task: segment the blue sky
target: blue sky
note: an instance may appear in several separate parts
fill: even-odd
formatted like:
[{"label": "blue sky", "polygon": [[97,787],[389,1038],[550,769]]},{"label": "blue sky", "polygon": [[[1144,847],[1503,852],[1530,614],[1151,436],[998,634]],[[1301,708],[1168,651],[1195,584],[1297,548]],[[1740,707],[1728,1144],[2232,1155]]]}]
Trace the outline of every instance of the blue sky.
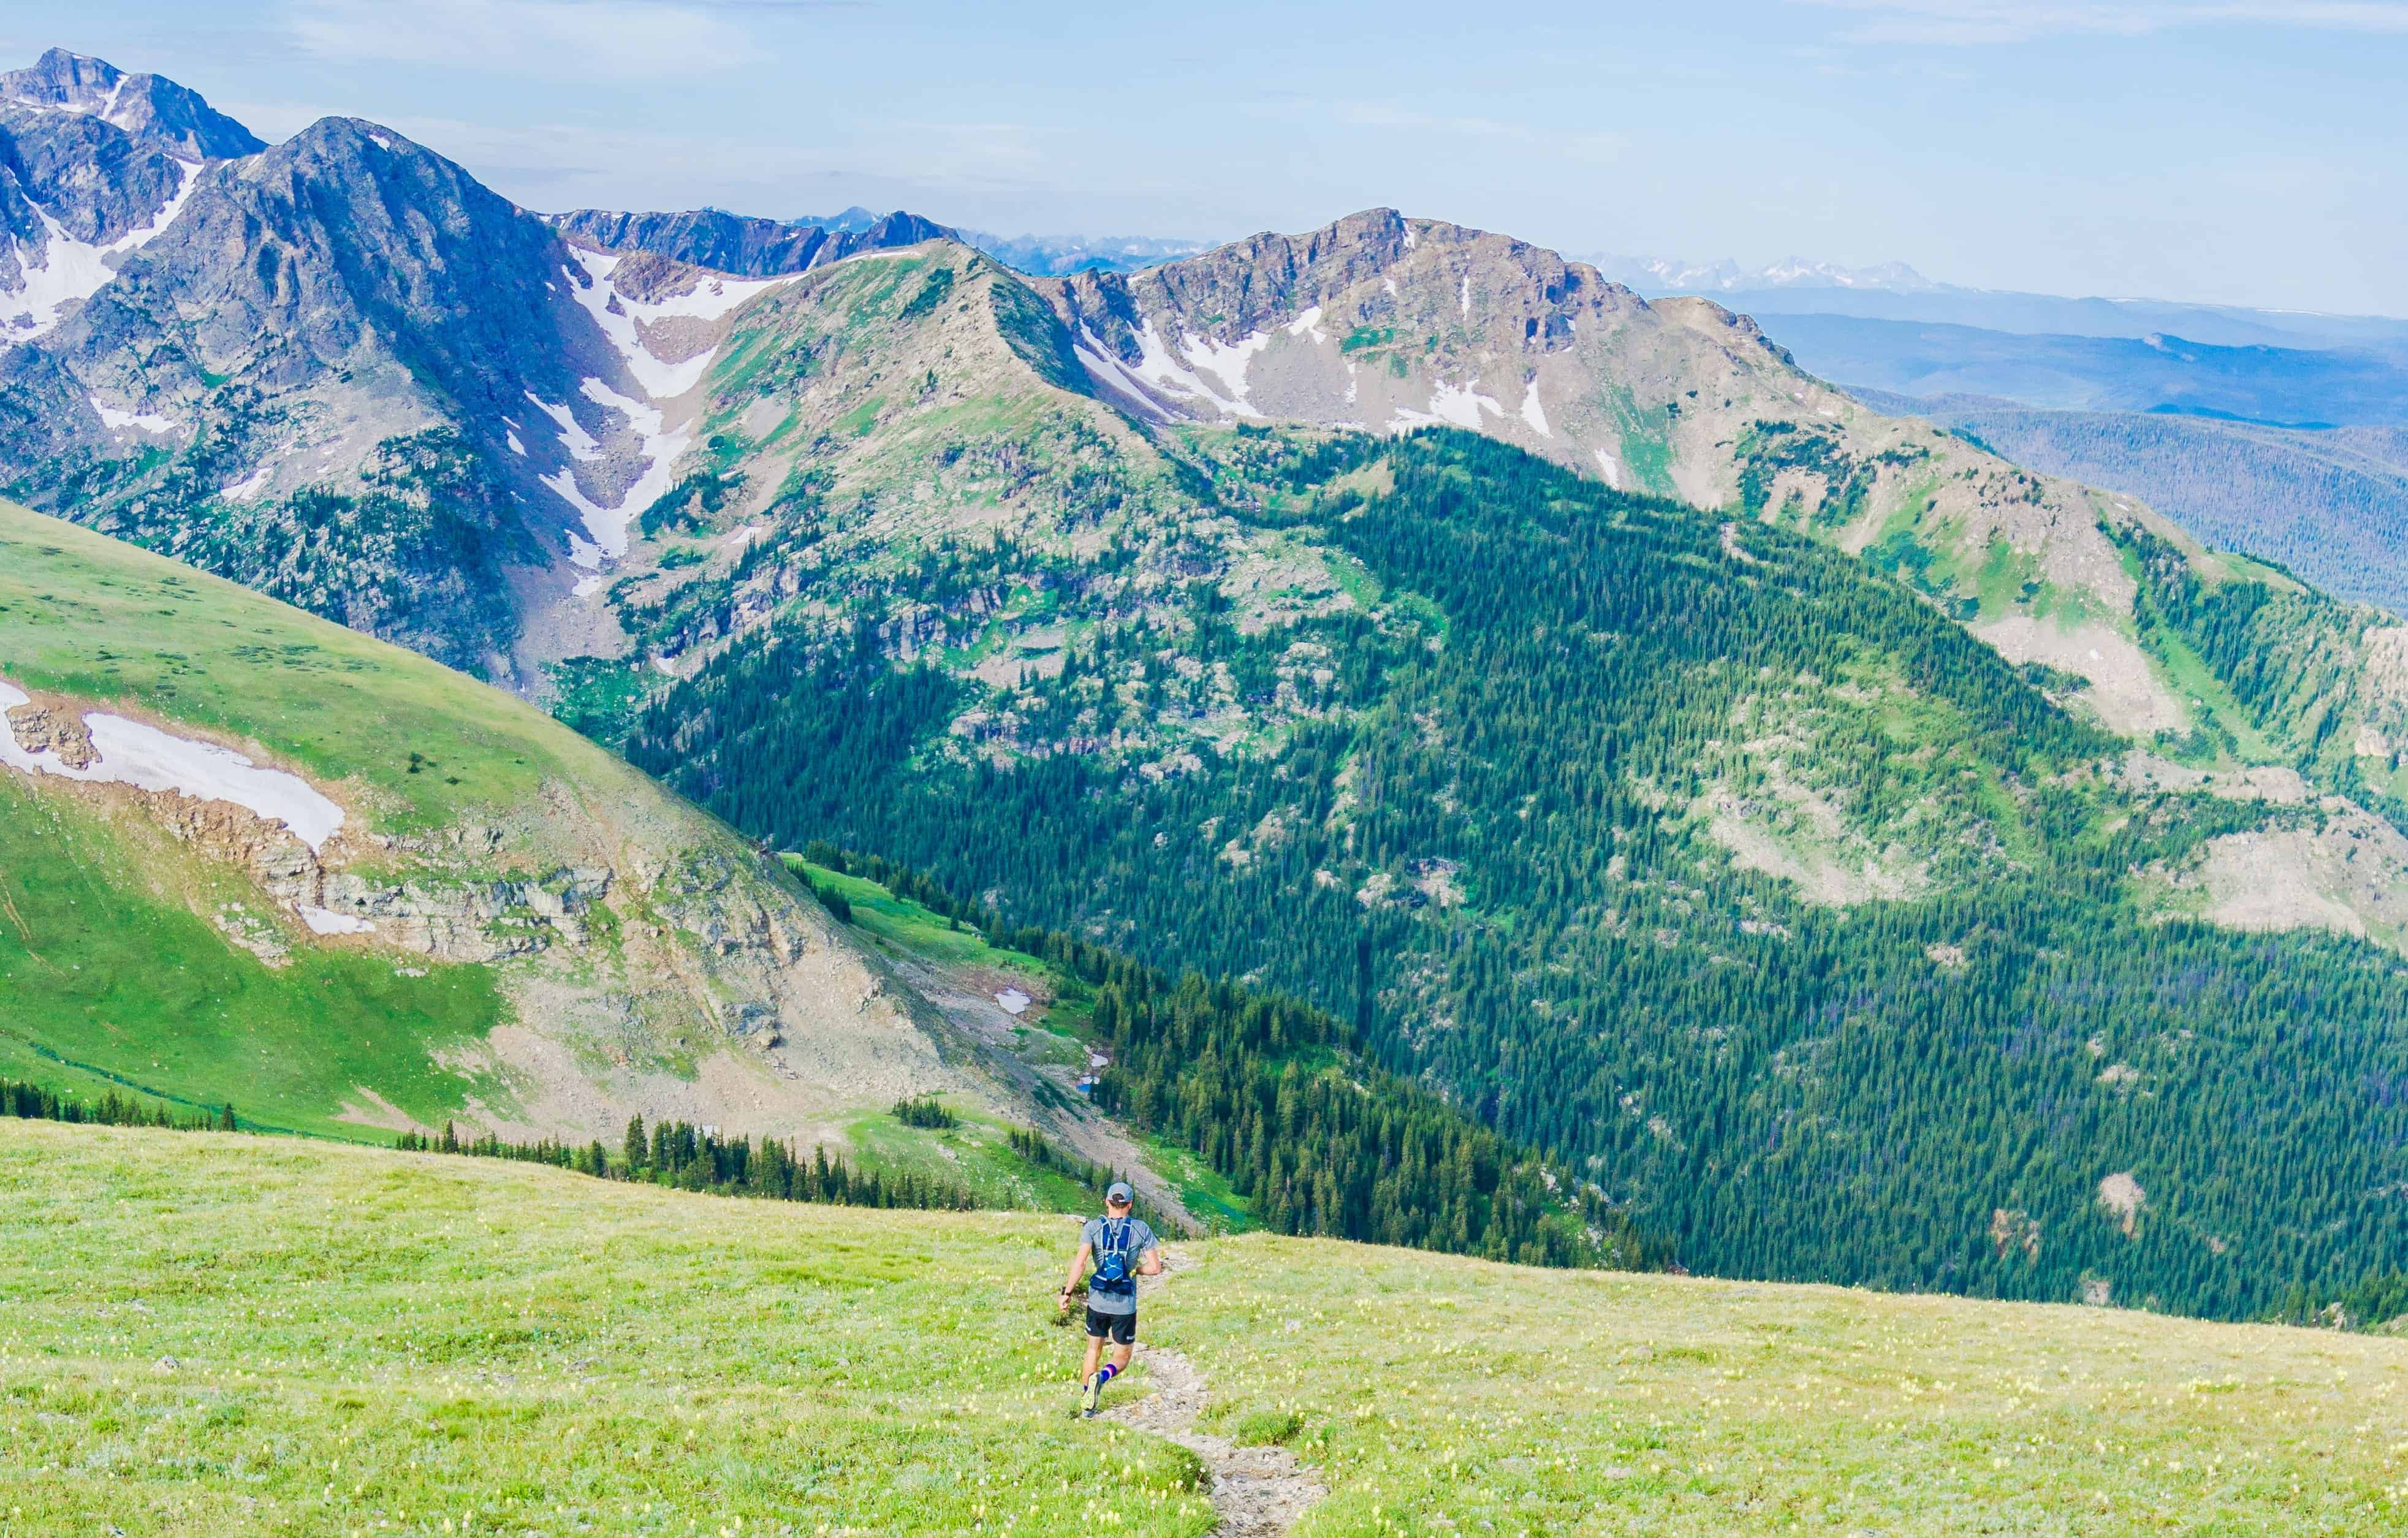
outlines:
[{"label": "blue sky", "polygon": [[1935,278],[1981,286],[2408,315],[2408,0],[1808,0],[1722,5],[1250,4],[1077,7],[866,0],[79,0],[74,7],[6,0],[0,43],[19,62],[55,43],[180,79],[272,138],[331,112],[376,119],[445,152],[529,207],[718,206],[783,217],[864,204],[997,231],[1216,237],[1309,226],[1380,204],[1511,233],[1570,251],[1910,263]]}]

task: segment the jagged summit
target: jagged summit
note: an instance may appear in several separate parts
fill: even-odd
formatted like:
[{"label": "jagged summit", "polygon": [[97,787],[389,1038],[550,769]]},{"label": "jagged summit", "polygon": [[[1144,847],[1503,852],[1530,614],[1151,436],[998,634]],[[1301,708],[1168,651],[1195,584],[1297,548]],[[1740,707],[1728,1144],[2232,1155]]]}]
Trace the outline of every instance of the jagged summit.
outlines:
[{"label": "jagged summit", "polygon": [[150,143],[170,148],[186,157],[213,160],[248,156],[267,148],[265,143],[240,123],[212,108],[197,92],[150,73],[128,75],[104,60],[53,47],[29,67],[0,74],[0,99],[12,106],[95,118]]}]

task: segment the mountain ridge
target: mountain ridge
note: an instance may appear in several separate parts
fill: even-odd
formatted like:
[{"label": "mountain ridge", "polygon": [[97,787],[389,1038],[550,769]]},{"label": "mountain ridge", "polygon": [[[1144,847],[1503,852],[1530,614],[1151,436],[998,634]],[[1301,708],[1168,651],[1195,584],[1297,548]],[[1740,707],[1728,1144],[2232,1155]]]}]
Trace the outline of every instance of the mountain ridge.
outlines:
[{"label": "mountain ridge", "polygon": [[853,229],[813,219],[778,221],[706,209],[671,213],[624,213],[597,209],[580,209],[541,217],[571,236],[606,250],[645,250],[686,264],[734,275],[757,278],[795,275],[869,249],[915,245],[936,238],[959,238],[950,228],[899,209]]}]

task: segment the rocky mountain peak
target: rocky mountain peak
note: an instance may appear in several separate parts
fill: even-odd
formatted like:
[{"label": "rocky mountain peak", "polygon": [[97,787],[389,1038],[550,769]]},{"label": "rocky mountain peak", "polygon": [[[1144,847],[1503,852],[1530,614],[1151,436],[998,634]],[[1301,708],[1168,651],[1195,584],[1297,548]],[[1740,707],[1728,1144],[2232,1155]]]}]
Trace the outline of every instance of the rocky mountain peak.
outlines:
[{"label": "rocky mountain peak", "polygon": [[52,48],[29,67],[0,74],[0,101],[42,111],[92,117],[184,158],[209,160],[244,157],[265,149],[265,143],[236,121],[213,109],[198,93],[151,73],[127,75],[104,60]]}]

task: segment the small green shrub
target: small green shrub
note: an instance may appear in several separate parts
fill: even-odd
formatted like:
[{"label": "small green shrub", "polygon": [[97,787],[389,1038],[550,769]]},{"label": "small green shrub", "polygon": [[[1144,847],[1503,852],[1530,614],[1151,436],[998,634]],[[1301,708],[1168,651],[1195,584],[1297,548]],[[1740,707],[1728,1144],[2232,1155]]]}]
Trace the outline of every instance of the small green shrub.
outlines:
[{"label": "small green shrub", "polygon": [[1297,1411],[1256,1410],[1248,1413],[1238,1420],[1233,1430],[1233,1439],[1239,1445],[1283,1445],[1298,1436],[1304,1427],[1304,1417]]}]

